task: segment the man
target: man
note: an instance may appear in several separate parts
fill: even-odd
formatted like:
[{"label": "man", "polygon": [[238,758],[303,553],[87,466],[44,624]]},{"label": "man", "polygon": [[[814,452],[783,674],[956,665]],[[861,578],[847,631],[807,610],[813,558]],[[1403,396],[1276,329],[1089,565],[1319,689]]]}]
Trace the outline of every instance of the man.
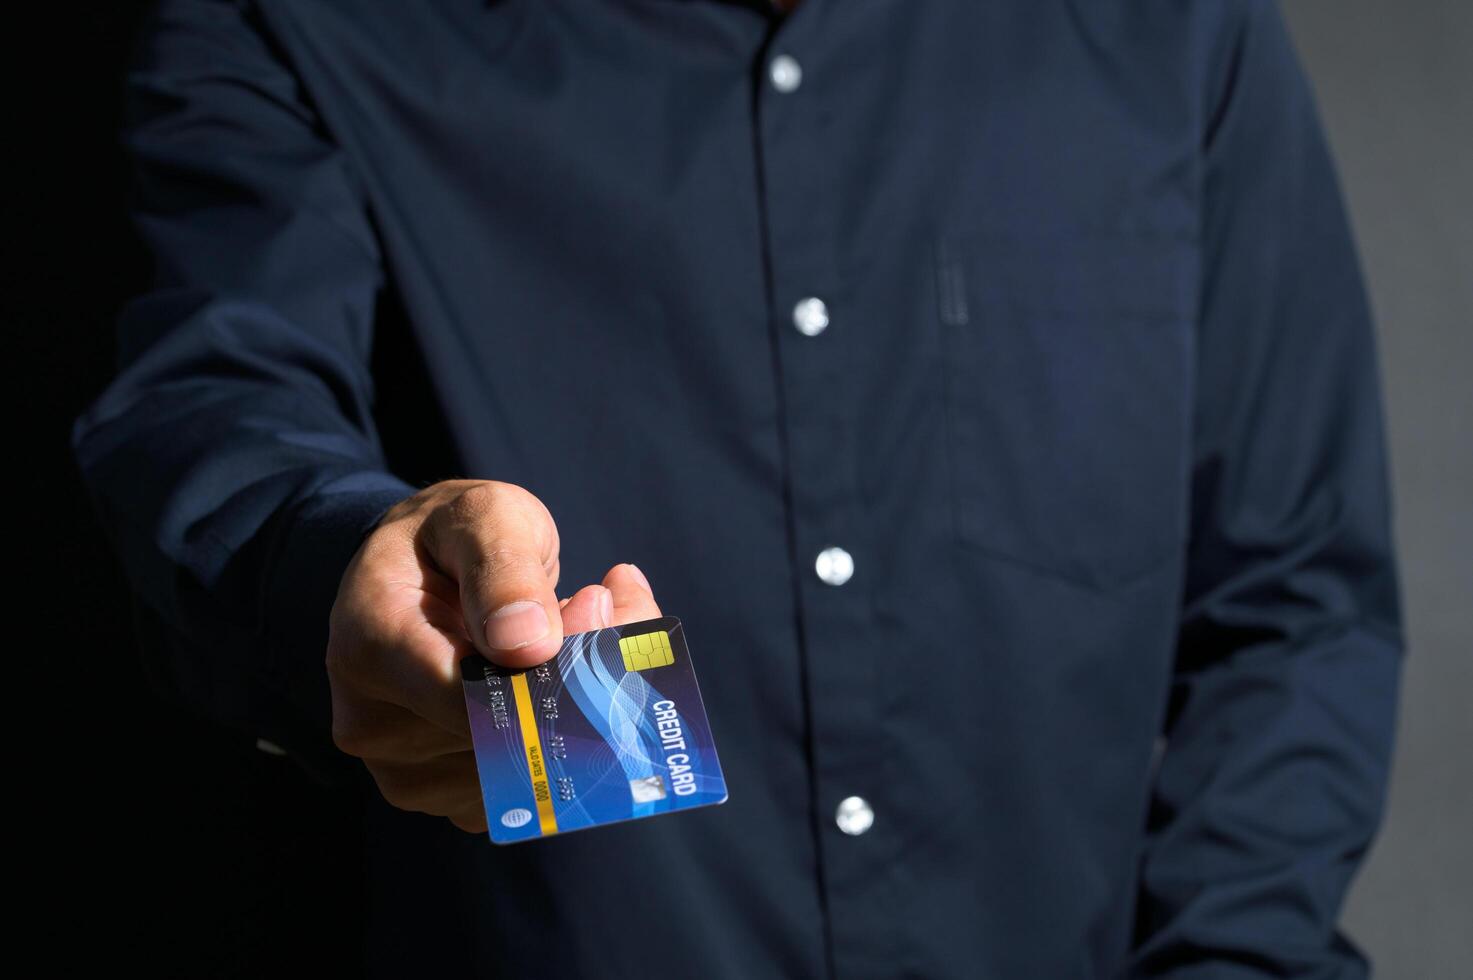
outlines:
[{"label": "man", "polygon": [[[1367,961],[1335,925],[1344,892],[1381,818],[1402,646],[1374,339],[1354,250],[1309,90],[1273,3],[805,1],[787,15],[762,2],[615,0],[406,3],[166,0],[144,34],[129,82],[136,223],[157,259],[157,281],[120,318],[120,374],[75,425],[75,453],[179,695],[288,752],[326,782],[364,787],[373,904],[366,963],[382,975],[813,977],[1364,977]],[[731,794],[726,805],[502,848],[487,840],[456,664],[473,650],[510,667],[545,661],[564,634],[666,614],[683,619]]]}]

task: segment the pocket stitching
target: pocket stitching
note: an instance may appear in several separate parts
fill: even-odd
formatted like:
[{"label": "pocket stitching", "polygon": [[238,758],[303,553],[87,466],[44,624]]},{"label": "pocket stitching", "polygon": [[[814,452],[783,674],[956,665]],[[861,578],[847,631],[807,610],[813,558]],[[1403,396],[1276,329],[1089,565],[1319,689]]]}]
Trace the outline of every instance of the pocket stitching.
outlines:
[{"label": "pocket stitching", "polygon": [[[1074,563],[1086,572],[1027,558],[979,536],[977,531],[966,526],[962,514],[972,491],[964,487],[961,469],[961,430],[957,416],[962,407],[959,386],[964,379],[956,364],[956,342],[944,339],[943,354],[945,365],[944,387],[948,433],[945,449],[948,459],[953,536],[963,546],[1001,561],[1102,594],[1124,590],[1160,572],[1186,546],[1183,536],[1163,527],[1160,550],[1142,556],[1140,563],[1118,573],[1108,571],[1100,556],[1086,551],[1062,555],[1061,561]],[[989,297],[984,294],[979,302],[968,274],[983,257],[976,241],[985,238],[1001,242],[1025,237],[952,232],[935,235],[934,246],[938,317],[945,331],[965,327],[974,320],[973,311],[989,309]],[[1116,301],[1089,310],[1020,300],[1016,293],[1002,295],[1018,311],[1052,318],[1099,315],[1142,321],[1158,320],[1177,321],[1190,318],[1181,296],[1176,296],[1177,307],[1167,310],[1152,310]],[[1174,273],[1170,263],[1183,261],[1192,254],[1191,241],[1177,238],[1145,239],[1163,249],[1181,249],[1174,254],[1162,251],[1155,271],[1165,280]],[[1109,241],[1135,240],[1133,236],[1093,236],[1087,236],[1075,254],[1090,254],[1090,248],[1106,248]],[[1140,258],[1142,268],[1156,261],[1148,252],[1136,252],[1127,262]],[[1062,246],[1053,254],[1067,256],[1077,243]],[[1057,242],[1034,238],[1032,243],[1047,248]],[[1128,292],[1107,293],[1116,300],[1130,296]],[[1182,291],[1188,288],[1179,275],[1174,285]]]}]

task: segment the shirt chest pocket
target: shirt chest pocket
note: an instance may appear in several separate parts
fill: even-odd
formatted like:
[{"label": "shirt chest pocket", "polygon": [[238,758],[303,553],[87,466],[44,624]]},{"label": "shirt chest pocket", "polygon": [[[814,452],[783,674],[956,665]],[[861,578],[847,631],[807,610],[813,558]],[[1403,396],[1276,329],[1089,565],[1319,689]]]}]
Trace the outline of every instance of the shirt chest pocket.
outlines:
[{"label": "shirt chest pocket", "polygon": [[1122,586],[1155,569],[1181,549],[1186,537],[1196,250],[1190,241],[1150,238],[962,232],[935,237],[933,262],[942,354],[954,531],[964,545],[1102,590]]}]

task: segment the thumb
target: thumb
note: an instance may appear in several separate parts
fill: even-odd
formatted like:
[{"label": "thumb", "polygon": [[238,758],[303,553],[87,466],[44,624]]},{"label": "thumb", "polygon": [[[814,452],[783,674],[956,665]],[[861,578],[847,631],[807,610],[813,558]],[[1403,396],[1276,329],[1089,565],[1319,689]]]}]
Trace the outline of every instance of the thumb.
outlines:
[{"label": "thumb", "polygon": [[424,524],[424,541],[432,559],[458,582],[466,631],[477,650],[493,662],[513,669],[538,665],[558,653],[563,637],[560,609],[554,590],[557,581],[559,543],[555,523],[544,504],[526,489],[501,481],[478,483],[431,514]]}]

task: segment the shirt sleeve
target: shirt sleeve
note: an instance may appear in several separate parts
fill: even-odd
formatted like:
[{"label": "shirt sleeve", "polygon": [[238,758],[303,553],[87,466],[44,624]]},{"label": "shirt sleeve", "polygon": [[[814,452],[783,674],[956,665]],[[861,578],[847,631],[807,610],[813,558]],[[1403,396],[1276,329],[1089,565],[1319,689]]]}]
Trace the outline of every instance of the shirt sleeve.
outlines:
[{"label": "shirt sleeve", "polygon": [[1204,146],[1202,313],[1199,319],[1191,534],[1174,675],[1141,872],[1133,978],[1365,977],[1367,960],[1336,925],[1342,900],[1380,822],[1392,748],[1403,645],[1398,575],[1393,553],[1388,468],[1374,334],[1359,263],[1311,91],[1275,2],[1255,0],[1234,6],[1245,15],[1224,47],[1223,70]]},{"label": "shirt sleeve", "polygon": [[325,657],[328,615],[345,565],[384,512],[417,489],[387,471],[371,412],[370,350],[374,313],[383,278],[379,248],[354,176],[246,5],[218,0],[164,0],[143,28],[127,76],[123,143],[133,165],[130,216],[155,265],[152,286],[125,306],[117,319],[118,372],[73,424],[70,443],[90,499],[128,580],[145,663],[155,683],[199,712],[242,733],[274,741],[326,783],[343,779],[347,757],[333,745]]}]

